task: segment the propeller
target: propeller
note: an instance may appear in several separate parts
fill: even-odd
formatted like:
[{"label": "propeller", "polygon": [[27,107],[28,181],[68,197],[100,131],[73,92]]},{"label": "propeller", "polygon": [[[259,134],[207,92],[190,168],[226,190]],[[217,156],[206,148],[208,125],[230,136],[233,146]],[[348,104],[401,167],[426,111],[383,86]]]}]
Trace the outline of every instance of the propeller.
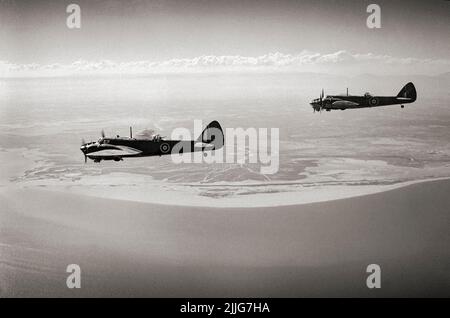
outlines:
[{"label": "propeller", "polygon": [[86,143],[83,137],[81,140],[81,144],[82,148],[81,149],[83,153],[84,157],[85,164],[87,162],[87,158],[85,150],[86,149],[82,147],[86,144]]},{"label": "propeller", "polygon": [[[318,110],[320,114],[320,112],[321,112],[324,106],[324,92],[323,87],[319,97],[319,103],[320,105]],[[316,109],[314,106],[313,108],[313,113],[317,112],[316,111]]]},{"label": "propeller", "polygon": [[320,105],[321,103],[320,108],[320,112],[321,112],[323,108],[323,103],[324,105],[323,100],[324,94],[324,90],[322,87],[322,90],[320,100]]},{"label": "propeller", "polygon": [[102,128],[101,134],[102,138],[105,138],[105,133],[103,129]]}]

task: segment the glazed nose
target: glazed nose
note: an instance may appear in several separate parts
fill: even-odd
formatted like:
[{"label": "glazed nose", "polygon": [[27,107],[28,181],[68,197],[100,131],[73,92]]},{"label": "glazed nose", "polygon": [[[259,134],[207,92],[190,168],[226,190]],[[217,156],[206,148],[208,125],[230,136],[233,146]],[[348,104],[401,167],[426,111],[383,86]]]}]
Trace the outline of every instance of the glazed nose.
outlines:
[{"label": "glazed nose", "polygon": [[86,151],[87,147],[84,145],[83,144],[80,148],[80,150],[84,153]]}]

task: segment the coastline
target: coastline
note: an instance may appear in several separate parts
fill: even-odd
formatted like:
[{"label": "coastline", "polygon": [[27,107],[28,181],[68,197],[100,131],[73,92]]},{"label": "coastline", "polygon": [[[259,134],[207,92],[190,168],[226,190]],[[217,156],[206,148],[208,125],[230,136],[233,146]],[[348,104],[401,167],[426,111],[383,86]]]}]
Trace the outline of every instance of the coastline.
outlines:
[{"label": "coastline", "polygon": [[[29,297],[96,297],[100,296],[121,297],[207,297],[308,297],[312,296],[369,297],[448,297],[450,288],[448,269],[450,265],[449,232],[450,180],[439,180],[418,183],[384,192],[338,200],[289,206],[257,208],[214,208],[166,205],[91,197],[83,195],[35,189],[7,190],[0,193],[3,208],[0,212],[0,297],[24,296]],[[370,291],[365,285],[366,266],[373,263],[380,264],[383,270],[383,289]],[[70,290],[65,287],[66,266],[73,263],[81,265],[84,277],[81,290]]]},{"label": "coastline", "polygon": [[[72,185],[51,184],[38,186],[51,191],[64,192],[101,198],[174,206],[233,208],[255,208],[289,206],[331,201],[351,198],[369,195],[405,187],[416,184],[450,179],[450,177],[431,178],[399,182],[391,184],[345,185],[320,185],[322,184],[304,186],[304,184],[294,182],[278,185],[269,183],[261,185],[245,184],[232,185],[231,188],[239,187],[245,191],[249,188],[258,188],[264,190],[260,192],[254,191],[221,197],[206,195],[199,190],[205,189],[212,190],[212,192],[229,191],[230,185],[212,184],[207,185],[199,184],[184,184],[157,182],[152,182],[133,184],[121,184],[122,177],[112,179],[110,184],[106,181],[112,176],[103,176],[99,178],[107,183]],[[24,188],[33,188],[33,185],[25,185]],[[125,179],[136,180],[126,175]]]},{"label": "coastline", "polygon": [[[336,166],[325,166],[318,170],[303,172],[304,179],[283,181],[277,180],[262,182],[253,180],[234,182],[223,181],[215,182],[173,182],[157,179],[148,174],[124,172],[100,172],[100,174],[86,174],[84,170],[77,171],[73,169],[55,168],[49,173],[45,170],[53,165],[44,162],[38,151],[25,148],[18,148],[14,150],[1,149],[0,156],[6,163],[0,174],[0,191],[5,191],[9,189],[34,188],[57,192],[77,194],[101,198],[166,205],[201,207],[236,208],[255,208],[288,206],[337,200],[368,195],[388,191],[418,183],[450,179],[450,166],[424,167],[420,172],[404,168],[408,173],[393,176],[386,174],[370,178],[364,174],[352,173],[337,177],[340,171]],[[348,158],[339,160],[351,166],[357,162],[375,166],[386,165],[384,161],[358,161]]]}]

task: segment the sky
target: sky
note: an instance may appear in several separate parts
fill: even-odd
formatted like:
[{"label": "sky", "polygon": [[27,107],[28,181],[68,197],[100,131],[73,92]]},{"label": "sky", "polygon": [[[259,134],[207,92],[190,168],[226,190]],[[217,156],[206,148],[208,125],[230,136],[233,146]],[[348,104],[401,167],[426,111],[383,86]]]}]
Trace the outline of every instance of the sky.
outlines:
[{"label": "sky", "polygon": [[[376,56],[371,61],[390,60],[391,66],[393,59],[403,65],[406,61],[420,61],[422,67],[417,71],[432,73],[450,71],[450,1],[439,0],[427,1],[376,1],[381,8],[381,29],[370,29],[366,27],[367,6],[374,1],[357,0],[315,1],[266,1],[230,0],[224,1],[190,0],[144,1],[140,0],[120,1],[116,0],[26,1],[1,0],[0,5],[0,70],[29,64],[52,65],[56,63],[68,66],[78,61],[123,63],[142,61],[149,63],[160,63],[177,59],[193,60],[201,56],[259,58],[279,52],[282,56],[303,56],[307,54],[318,57],[342,56],[345,63],[357,56]],[[72,2],[81,6],[81,29],[69,29],[66,25],[66,6]],[[322,62],[320,68],[305,67],[306,71],[328,71]]]}]

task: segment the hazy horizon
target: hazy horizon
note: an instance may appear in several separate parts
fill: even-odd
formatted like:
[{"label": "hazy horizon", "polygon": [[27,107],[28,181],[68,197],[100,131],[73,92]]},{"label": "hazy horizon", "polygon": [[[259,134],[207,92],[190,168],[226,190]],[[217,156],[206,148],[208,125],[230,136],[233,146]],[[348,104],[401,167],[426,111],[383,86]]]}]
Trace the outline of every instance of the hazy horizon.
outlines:
[{"label": "hazy horizon", "polygon": [[135,1],[124,3],[113,1],[76,1],[81,9],[81,29],[69,29],[66,25],[66,6],[72,2],[47,0],[29,2],[25,1],[9,0],[0,2],[0,77],[31,76],[67,76],[77,74],[122,74],[172,72],[215,72],[228,71],[251,72],[313,72],[356,75],[365,73],[410,75],[415,74],[434,75],[450,71],[450,51],[448,19],[450,8],[448,1],[408,1],[407,6],[402,1],[377,1],[381,8],[381,29],[369,29],[366,25],[368,1],[225,1]]}]

